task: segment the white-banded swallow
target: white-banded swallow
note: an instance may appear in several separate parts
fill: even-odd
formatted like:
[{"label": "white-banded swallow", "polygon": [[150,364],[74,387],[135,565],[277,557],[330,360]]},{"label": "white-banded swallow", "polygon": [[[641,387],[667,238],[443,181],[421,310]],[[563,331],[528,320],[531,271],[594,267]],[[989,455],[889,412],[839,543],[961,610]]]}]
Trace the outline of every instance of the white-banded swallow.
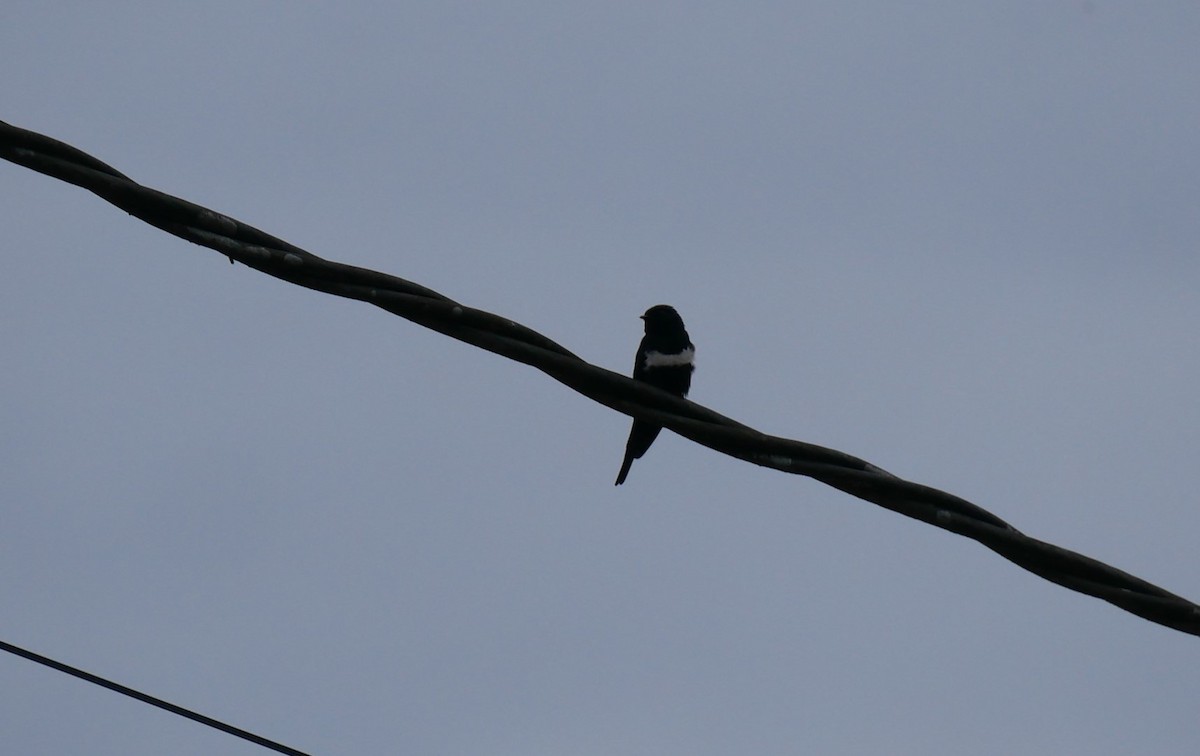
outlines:
[{"label": "white-banded swallow", "polygon": [[[655,305],[642,316],[645,326],[645,334],[639,346],[632,378],[680,396],[686,396],[690,387],[695,351],[681,318],[674,308],[667,305]],[[623,485],[634,459],[642,458],[659,433],[662,426],[634,418],[626,447],[625,455],[615,485]]]}]

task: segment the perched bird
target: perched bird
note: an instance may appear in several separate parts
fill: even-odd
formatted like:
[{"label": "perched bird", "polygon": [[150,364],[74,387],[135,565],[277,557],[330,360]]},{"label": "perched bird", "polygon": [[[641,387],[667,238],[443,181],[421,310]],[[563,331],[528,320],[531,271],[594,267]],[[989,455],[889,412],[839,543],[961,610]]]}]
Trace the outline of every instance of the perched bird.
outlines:
[{"label": "perched bird", "polygon": [[[645,324],[645,334],[639,346],[632,378],[680,396],[687,396],[694,367],[694,349],[681,318],[674,308],[667,305],[655,305],[641,317]],[[625,457],[614,485],[620,485],[625,481],[633,460],[642,457],[660,432],[661,426],[642,420],[634,419],[626,447]]]}]

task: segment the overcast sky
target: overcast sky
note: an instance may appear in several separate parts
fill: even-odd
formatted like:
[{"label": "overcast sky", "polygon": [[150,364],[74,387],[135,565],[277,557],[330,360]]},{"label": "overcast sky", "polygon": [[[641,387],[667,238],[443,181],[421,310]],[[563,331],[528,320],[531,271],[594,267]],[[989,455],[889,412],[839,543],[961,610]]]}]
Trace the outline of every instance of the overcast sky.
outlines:
[{"label": "overcast sky", "polygon": [[[1200,600],[1198,464],[1200,449],[1200,6],[1193,2],[457,3],[287,4],[5,3],[0,11],[0,119],[70,143],[150,186],[226,213],[325,257],[398,275],[531,326],[596,364],[628,372],[647,306],[674,304],[698,348],[692,398],[755,428],[854,453],[901,476],[969,498],[1032,535],[1103,560],[1193,600]],[[976,544],[803,479],[740,463],[665,432],[620,488],[613,487],[630,421],[521,366],[368,307],[285,284],[151,228],[82,189],[0,162],[0,600],[1,638],[315,754],[1193,754],[1200,737],[1200,641],[1036,578]],[[263,749],[9,655],[0,655],[0,750],[14,754],[257,754]]]}]

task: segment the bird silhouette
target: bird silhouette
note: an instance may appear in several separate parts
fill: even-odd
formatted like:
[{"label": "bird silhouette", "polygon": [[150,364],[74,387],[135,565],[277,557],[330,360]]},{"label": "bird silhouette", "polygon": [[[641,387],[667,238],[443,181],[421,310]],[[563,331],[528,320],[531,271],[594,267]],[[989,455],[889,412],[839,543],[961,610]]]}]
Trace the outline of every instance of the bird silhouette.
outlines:
[{"label": "bird silhouette", "polygon": [[[667,305],[656,305],[641,316],[645,326],[645,334],[638,348],[632,377],[678,396],[687,396],[694,367],[694,349],[681,318],[674,308]],[[642,458],[661,430],[661,425],[634,418],[626,447],[625,454],[615,485],[624,483],[634,459]]]}]

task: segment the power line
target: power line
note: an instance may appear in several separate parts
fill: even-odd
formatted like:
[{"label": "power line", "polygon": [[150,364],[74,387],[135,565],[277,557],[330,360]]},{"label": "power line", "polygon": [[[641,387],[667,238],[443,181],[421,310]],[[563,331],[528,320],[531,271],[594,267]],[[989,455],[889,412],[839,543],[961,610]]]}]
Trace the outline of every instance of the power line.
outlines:
[{"label": "power line", "polygon": [[700,405],[588,363],[541,334],[505,318],[462,305],[441,294],[395,276],[327,260],[234,219],[176,197],[143,186],[86,153],[54,139],[0,122],[0,157],[86,189],[144,221],[181,238],[212,249],[261,272],[318,291],[367,302],[440,333],[534,367],[589,398],[625,414],[657,423],[709,448],[758,465],[813,478],[852,495],[904,515],[972,539],[1027,570],[1067,588],[1096,597],[1153,622],[1193,635],[1200,635],[1200,606],[1139,578],[1081,554],[1026,536],[997,516],[968,501],[939,490],[905,480],[849,454],[799,441],[766,435]]},{"label": "power line", "polygon": [[135,699],[267,748],[291,756],[309,756],[306,753],[220,721],[74,667],[0,640],[0,649]]}]

